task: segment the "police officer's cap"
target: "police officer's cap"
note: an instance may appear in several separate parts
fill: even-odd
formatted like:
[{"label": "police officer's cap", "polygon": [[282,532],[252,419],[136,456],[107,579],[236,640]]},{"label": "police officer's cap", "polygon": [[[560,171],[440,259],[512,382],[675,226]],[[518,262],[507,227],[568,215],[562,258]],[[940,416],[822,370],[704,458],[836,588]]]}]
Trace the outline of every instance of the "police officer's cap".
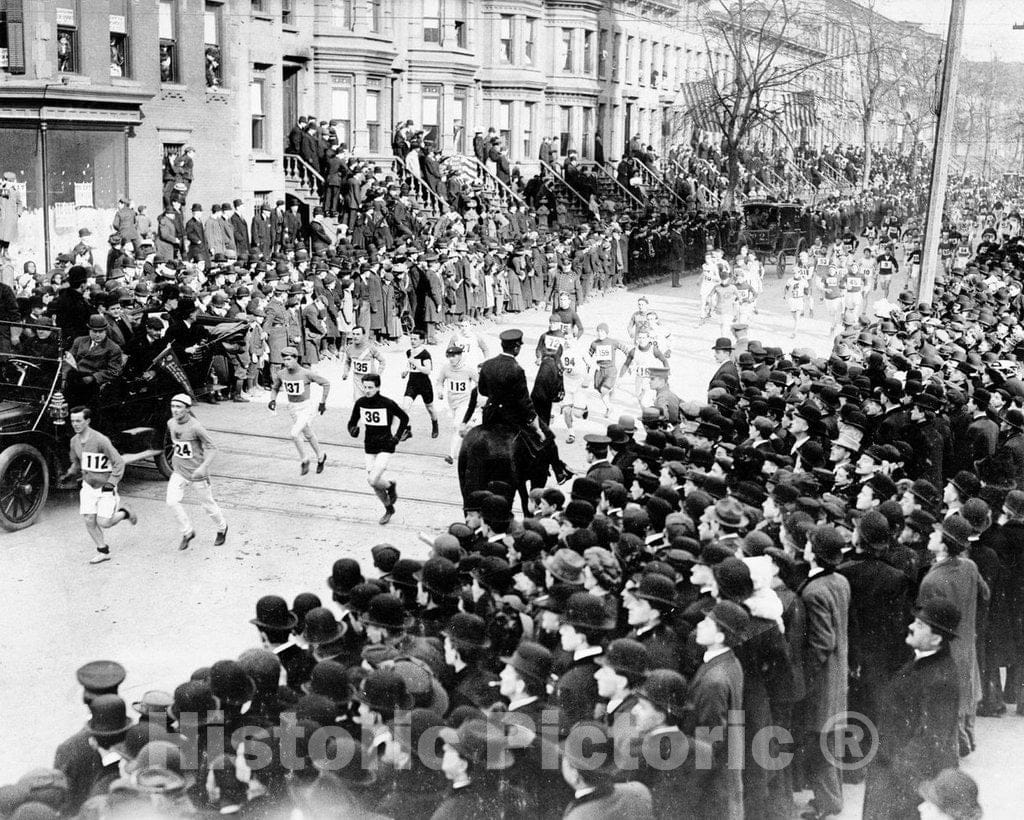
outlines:
[{"label": "police officer's cap", "polygon": [[77,680],[84,689],[96,694],[105,694],[116,693],[117,688],[124,680],[126,676],[126,671],[122,665],[114,661],[106,660],[99,660],[87,663],[78,669],[76,673]]},{"label": "police officer's cap", "polygon": [[502,332],[499,337],[502,344],[509,344],[522,343],[523,339],[523,334],[521,330],[517,329],[509,329]]},{"label": "police officer's cap", "polygon": [[611,443],[611,439],[608,435],[592,434],[587,434],[583,437],[588,449],[598,449],[607,448]]}]

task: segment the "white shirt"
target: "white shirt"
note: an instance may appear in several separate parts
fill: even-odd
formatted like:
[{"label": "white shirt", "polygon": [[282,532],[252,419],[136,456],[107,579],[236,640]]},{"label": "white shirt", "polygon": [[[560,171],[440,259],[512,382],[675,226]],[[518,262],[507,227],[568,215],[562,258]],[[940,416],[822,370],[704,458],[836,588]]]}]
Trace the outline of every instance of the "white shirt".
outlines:
[{"label": "white shirt", "polygon": [[915,657],[915,661],[923,659],[931,656],[935,654],[939,651],[938,649],[930,650],[918,650],[914,650]]},{"label": "white shirt", "polygon": [[514,711],[532,703],[538,699],[537,696],[529,696],[527,697],[521,698],[511,701],[508,708],[508,711]]},{"label": "white shirt", "polygon": [[589,657],[593,657],[599,655],[603,652],[603,648],[599,646],[592,647],[586,647],[576,650],[573,655],[573,661],[575,662]]},{"label": "white shirt", "polygon": [[722,647],[724,648],[710,649],[706,650],[703,657],[703,662],[706,663],[718,656],[726,653],[731,650],[727,647]]}]

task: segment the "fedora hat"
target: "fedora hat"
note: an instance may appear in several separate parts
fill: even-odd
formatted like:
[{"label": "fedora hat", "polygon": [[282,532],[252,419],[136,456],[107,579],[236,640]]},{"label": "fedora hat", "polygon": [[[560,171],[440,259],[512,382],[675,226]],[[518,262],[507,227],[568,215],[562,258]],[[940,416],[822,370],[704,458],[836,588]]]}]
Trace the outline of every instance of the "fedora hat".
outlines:
[{"label": "fedora hat", "polygon": [[915,614],[918,619],[927,624],[935,631],[949,638],[956,638],[961,619],[961,613],[956,604],[946,598],[937,596],[925,600]]},{"label": "fedora hat", "polygon": [[296,615],[289,611],[287,603],[283,598],[274,595],[260,597],[256,605],[256,618],[250,619],[250,623],[260,629],[276,631],[289,631],[297,625],[298,619]]},{"label": "fedora hat", "polygon": [[132,708],[138,713],[143,716],[156,715],[158,719],[164,717],[168,708],[174,703],[173,696],[168,692],[161,690],[149,690],[143,694],[139,700],[132,703]]},{"label": "fedora hat", "polygon": [[127,715],[127,710],[124,700],[117,695],[105,694],[93,698],[89,704],[91,716],[85,727],[91,735],[102,737],[110,737],[124,733],[133,725],[131,719]]},{"label": "fedora hat", "polygon": [[546,562],[546,568],[556,580],[568,584],[582,585],[583,581],[582,575],[586,564],[585,559],[575,551],[563,548],[556,551],[554,555]]},{"label": "fedora hat", "polygon": [[411,709],[415,702],[407,690],[404,678],[396,672],[390,669],[377,669],[370,672],[363,680],[358,690],[354,693],[353,698],[359,702],[364,704],[374,711],[394,711],[398,709]]},{"label": "fedora hat", "polygon": [[711,516],[717,521],[724,526],[735,528],[743,528],[749,524],[749,519],[739,501],[734,498],[726,497],[716,502],[711,511]]}]

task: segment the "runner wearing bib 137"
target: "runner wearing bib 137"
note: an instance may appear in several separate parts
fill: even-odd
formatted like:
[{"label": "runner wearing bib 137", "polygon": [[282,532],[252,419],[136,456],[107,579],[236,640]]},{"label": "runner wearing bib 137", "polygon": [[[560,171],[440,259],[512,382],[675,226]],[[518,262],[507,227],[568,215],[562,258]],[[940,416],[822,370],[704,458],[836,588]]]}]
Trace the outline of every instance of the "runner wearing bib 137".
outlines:
[{"label": "runner wearing bib 137", "polygon": [[268,407],[272,411],[276,411],[276,400],[279,393],[283,390],[287,398],[287,406],[294,421],[289,433],[300,455],[300,475],[306,475],[309,470],[309,461],[303,440],[309,443],[317,459],[317,474],[322,472],[326,462],[326,454],[322,452],[318,439],[312,428],[313,406],[310,400],[310,383],[321,385],[322,392],[317,412],[322,415],[326,409],[326,401],[330,388],[330,381],[298,365],[298,350],[293,347],[285,347],[281,354],[284,365],[274,376],[271,397]]}]

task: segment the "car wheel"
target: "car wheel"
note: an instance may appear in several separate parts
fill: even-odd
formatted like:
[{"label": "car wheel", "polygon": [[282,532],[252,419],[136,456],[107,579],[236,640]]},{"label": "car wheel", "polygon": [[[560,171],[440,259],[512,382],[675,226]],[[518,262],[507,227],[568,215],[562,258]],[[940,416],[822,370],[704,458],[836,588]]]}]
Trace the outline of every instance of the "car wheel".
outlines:
[{"label": "car wheel", "polygon": [[31,526],[38,518],[47,500],[49,489],[49,466],[46,459],[38,449],[24,442],[7,447],[0,454],[0,527],[9,531],[17,531]]},{"label": "car wheel", "polygon": [[173,442],[168,428],[164,425],[162,438],[154,443],[154,448],[160,450],[160,453],[154,457],[154,461],[158,470],[165,479],[169,479],[173,471],[172,463],[173,449]]}]

